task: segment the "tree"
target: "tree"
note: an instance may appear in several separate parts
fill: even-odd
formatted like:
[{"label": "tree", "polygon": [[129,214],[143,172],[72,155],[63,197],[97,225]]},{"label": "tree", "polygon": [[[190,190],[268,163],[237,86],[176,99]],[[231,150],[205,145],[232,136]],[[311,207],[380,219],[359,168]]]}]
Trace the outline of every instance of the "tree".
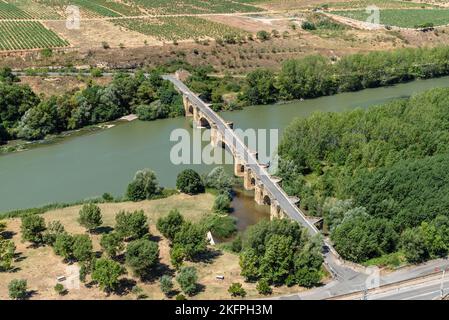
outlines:
[{"label": "tree", "polygon": [[246,296],[246,292],[242,286],[242,284],[240,283],[232,283],[230,287],[228,288],[228,292],[230,293],[232,297],[240,297],[244,298]]},{"label": "tree", "polygon": [[6,271],[11,269],[13,260],[14,259],[15,251],[16,248],[14,243],[12,240],[4,239],[3,239],[0,234],[0,272]]},{"label": "tree", "polygon": [[401,236],[400,247],[402,250],[407,261],[411,263],[419,263],[425,261],[428,257],[428,252],[425,244],[425,240],[423,235],[417,227],[413,229],[408,229],[403,232]]},{"label": "tree", "polygon": [[266,245],[265,253],[260,262],[260,273],[270,281],[274,282],[276,284],[282,284],[290,273],[291,268],[292,270],[293,257],[295,249],[292,247],[293,242],[291,238],[286,236],[276,234],[272,236]]},{"label": "tree", "polygon": [[193,195],[204,192],[205,188],[202,180],[199,174],[195,171],[191,169],[187,169],[178,174],[176,185],[177,189],[184,193],[188,194]]},{"label": "tree", "polygon": [[142,209],[141,211],[137,211],[131,212],[120,211],[116,216],[116,223],[115,230],[119,236],[123,239],[138,239],[142,237],[148,233],[149,229],[146,215],[144,213]]},{"label": "tree", "polygon": [[198,281],[197,273],[196,269],[193,267],[182,267],[176,279],[180,286],[183,292],[191,296],[195,294],[197,291],[197,279]]},{"label": "tree", "polygon": [[259,280],[256,286],[257,291],[258,289],[259,294],[266,295],[270,295],[272,292],[272,290],[267,279],[262,278],[262,279]]},{"label": "tree", "polygon": [[183,247],[180,245],[175,245],[171,248],[170,252],[170,256],[171,262],[173,266],[175,269],[179,269],[182,265],[186,256]]},{"label": "tree", "polygon": [[235,218],[227,215],[225,216],[217,214],[206,214],[199,223],[204,226],[204,230],[210,231],[214,236],[221,238],[227,238],[233,235],[237,231],[236,222]]},{"label": "tree", "polygon": [[228,213],[230,210],[231,200],[230,202],[229,196],[224,194],[220,194],[215,198],[213,207],[213,211],[219,213]]},{"label": "tree", "polygon": [[160,193],[161,189],[158,184],[156,176],[154,172],[148,169],[137,171],[133,180],[128,186],[126,194],[127,198],[133,201],[140,201],[152,198]]},{"label": "tree", "polygon": [[67,290],[61,283],[59,283],[55,285],[54,289],[57,294],[62,296],[63,295],[67,294],[68,291]]},{"label": "tree", "polygon": [[102,218],[101,209],[96,205],[92,203],[88,204],[84,204],[82,208],[79,213],[79,216],[78,221],[80,225],[86,228],[90,232],[99,227],[103,222],[102,223]]},{"label": "tree", "polygon": [[27,298],[28,294],[27,289],[27,281],[22,279],[14,279],[9,283],[8,287],[9,293],[9,297],[14,300],[22,300],[26,298]]},{"label": "tree", "polygon": [[277,99],[278,91],[275,84],[276,79],[274,74],[271,70],[265,69],[258,69],[249,73],[246,78],[246,85],[243,92],[243,96],[245,101],[250,105],[268,104],[273,102]]},{"label": "tree", "polygon": [[234,181],[233,177],[226,172],[223,167],[216,167],[209,172],[205,179],[205,186],[208,188],[212,188],[218,190],[222,194],[231,194],[234,185]]},{"label": "tree", "polygon": [[64,260],[69,261],[73,259],[74,258],[73,253],[73,248],[74,240],[75,240],[73,236],[65,232],[64,233],[58,234],[56,237],[53,248],[55,253],[56,254],[64,258]]},{"label": "tree", "polygon": [[157,229],[161,232],[163,236],[172,241],[175,237],[175,236],[180,230],[184,222],[184,218],[183,217],[177,209],[172,209],[166,217],[162,217],[158,219],[157,224]]},{"label": "tree", "polygon": [[99,284],[100,288],[106,292],[114,291],[117,287],[119,283],[119,277],[125,273],[124,269],[120,265],[120,264],[112,260],[105,258],[101,258],[94,261],[93,265],[92,274],[92,280],[96,281]]},{"label": "tree", "polygon": [[163,275],[160,280],[160,287],[162,292],[167,296],[169,296],[173,289],[173,286],[172,277],[171,277],[167,275]]},{"label": "tree", "polygon": [[43,235],[43,239],[45,244],[53,246],[55,242],[58,235],[63,233],[65,232],[65,228],[64,227],[60,221],[52,221],[48,223],[47,228]]},{"label": "tree", "polygon": [[271,37],[269,32],[262,30],[260,31],[258,31],[256,35],[257,39],[259,39],[261,41],[266,41],[270,39]]},{"label": "tree", "polygon": [[259,277],[259,258],[255,250],[251,248],[248,248],[241,253],[239,258],[239,262],[241,269],[241,275],[246,278],[247,281],[253,281]]},{"label": "tree", "polygon": [[76,260],[81,262],[88,261],[92,258],[93,254],[93,247],[91,239],[86,235],[77,235],[73,237],[73,243],[72,248],[73,256]]},{"label": "tree", "polygon": [[122,238],[115,232],[114,232],[107,234],[103,235],[100,241],[100,244],[103,249],[110,258],[115,258],[124,248],[124,243],[123,245]]},{"label": "tree", "polygon": [[181,247],[187,259],[192,260],[196,256],[206,251],[207,249],[207,244],[206,233],[204,229],[201,225],[197,224],[193,224],[189,222],[185,222],[182,226],[180,230],[176,235],[173,244]]},{"label": "tree", "polygon": [[158,245],[156,242],[145,239],[140,239],[132,241],[128,244],[127,249],[125,256],[127,265],[133,270],[134,274],[142,278],[146,276],[151,268],[155,266],[159,259],[159,250]]},{"label": "tree", "polygon": [[46,230],[44,218],[38,215],[26,215],[22,217],[21,222],[22,222],[21,227],[22,239],[25,241],[29,241],[36,245],[43,243],[43,232]]},{"label": "tree", "polygon": [[0,123],[0,145],[4,144],[5,143],[6,143],[9,138],[9,135],[7,131],[3,125],[3,124]]}]

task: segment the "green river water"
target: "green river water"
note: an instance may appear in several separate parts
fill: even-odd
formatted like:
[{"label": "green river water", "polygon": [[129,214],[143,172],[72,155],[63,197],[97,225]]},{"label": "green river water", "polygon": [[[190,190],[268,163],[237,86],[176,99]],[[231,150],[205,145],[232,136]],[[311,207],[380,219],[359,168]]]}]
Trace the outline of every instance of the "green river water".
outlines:
[{"label": "green river water", "polygon": [[[97,132],[68,138],[56,144],[48,145],[18,153],[0,156],[0,212],[23,208],[34,207],[56,202],[71,202],[96,196],[108,192],[116,196],[122,196],[127,184],[138,169],[149,168],[155,171],[162,186],[174,187],[177,174],[185,168],[190,167],[202,173],[210,171],[213,166],[201,165],[173,165],[170,161],[170,151],[175,143],[170,141],[170,133],[177,127],[192,131],[189,120],[185,118],[177,118],[146,122],[136,121],[120,124],[112,128]],[[336,112],[379,104],[395,98],[406,97],[431,88],[449,86],[449,77],[416,81],[391,87],[371,89],[279,105],[248,107],[241,111],[225,112],[221,114],[223,118],[234,122],[236,128],[279,129],[281,133],[295,117],[305,117],[316,111]],[[268,214],[267,208],[256,206],[249,192],[239,192],[233,203],[235,216],[239,218],[239,229],[252,224]],[[232,170],[230,165],[227,170]]]}]

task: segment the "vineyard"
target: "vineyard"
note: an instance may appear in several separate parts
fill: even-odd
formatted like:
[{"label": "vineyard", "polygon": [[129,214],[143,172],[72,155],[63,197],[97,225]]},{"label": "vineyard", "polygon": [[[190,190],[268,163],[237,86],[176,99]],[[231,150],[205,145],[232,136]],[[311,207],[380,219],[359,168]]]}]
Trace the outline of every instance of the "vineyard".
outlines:
[{"label": "vineyard", "polygon": [[33,17],[13,4],[0,1],[0,19],[28,19]]},{"label": "vineyard", "polygon": [[149,19],[133,19],[115,20],[114,23],[134,31],[157,38],[159,40],[180,40],[196,38],[203,38],[207,37],[214,38],[220,37],[231,34],[236,35],[244,34],[244,31],[229,26],[195,17],[163,17],[165,18]]},{"label": "vineyard", "polygon": [[210,0],[206,1],[202,0],[175,0],[171,1],[163,0],[126,0],[127,3],[133,3],[141,7],[146,9],[149,13],[156,14],[190,14],[213,13],[222,13],[245,12],[255,12],[262,11],[261,9],[249,4],[252,1],[239,0],[241,1],[225,0]]},{"label": "vineyard", "polygon": [[51,48],[69,46],[68,42],[62,39],[54,32],[45,28],[41,23],[32,21],[17,21],[13,22],[9,21],[0,21],[0,50],[19,50],[24,49],[47,48]]},{"label": "vineyard", "polygon": [[52,7],[46,6],[35,1],[31,0],[9,0],[8,3],[12,6],[14,6],[20,10],[26,13],[28,17],[31,17],[37,19],[58,19],[62,17]]},{"label": "vineyard", "polygon": [[[449,9],[385,9],[380,11],[380,24],[401,27],[410,28],[431,23],[436,26],[449,24]],[[334,14],[362,21],[366,21],[366,20],[370,14],[366,13],[365,10],[357,10],[355,11],[335,11]]]}]

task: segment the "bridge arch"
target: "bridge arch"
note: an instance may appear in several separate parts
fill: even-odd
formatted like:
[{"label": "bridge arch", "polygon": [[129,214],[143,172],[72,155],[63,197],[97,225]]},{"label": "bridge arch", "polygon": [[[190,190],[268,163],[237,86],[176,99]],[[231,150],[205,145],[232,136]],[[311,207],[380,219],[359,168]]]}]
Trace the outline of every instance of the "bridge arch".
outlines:
[{"label": "bridge arch", "polygon": [[266,205],[271,205],[271,198],[267,195],[266,194],[263,198],[263,204]]},{"label": "bridge arch", "polygon": [[207,128],[211,128],[211,126],[208,120],[209,119],[204,118],[206,117],[202,117],[199,119],[199,123],[201,127]]}]

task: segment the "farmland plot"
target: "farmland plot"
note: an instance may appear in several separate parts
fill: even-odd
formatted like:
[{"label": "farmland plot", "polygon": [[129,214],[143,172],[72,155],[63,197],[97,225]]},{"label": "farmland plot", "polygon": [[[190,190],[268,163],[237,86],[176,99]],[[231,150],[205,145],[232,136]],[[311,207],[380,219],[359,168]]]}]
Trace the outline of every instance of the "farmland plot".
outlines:
[{"label": "farmland plot", "polygon": [[246,1],[218,0],[174,0],[170,1],[164,0],[127,0],[128,3],[134,3],[148,10],[148,12],[155,14],[190,14],[213,13],[251,12],[263,11],[260,8],[244,3]]},{"label": "farmland plot", "polygon": [[0,50],[19,50],[24,49],[47,48],[63,47],[68,45],[68,42],[62,39],[54,32],[44,27],[41,23],[33,21],[0,21]]},{"label": "farmland plot", "polygon": [[28,19],[33,17],[13,4],[0,1],[0,19]]},{"label": "farmland plot", "polygon": [[41,4],[32,0],[9,0],[8,2],[23,11],[28,15],[33,18],[38,19],[58,19],[62,17],[52,7]]},{"label": "farmland plot", "polygon": [[[387,25],[409,28],[411,28],[429,23],[432,23],[436,26],[449,24],[449,9],[385,9],[380,11],[380,24]],[[362,10],[355,11],[338,11],[333,12],[331,13],[361,21],[366,21],[369,14]]]},{"label": "farmland plot", "polygon": [[244,33],[244,31],[223,24],[205,20],[197,17],[161,17],[163,18],[145,19],[130,19],[116,20],[113,22],[131,30],[139,32],[156,38],[160,40],[181,40],[197,38],[203,38],[207,37],[212,38],[221,37],[228,34],[239,35]]}]

